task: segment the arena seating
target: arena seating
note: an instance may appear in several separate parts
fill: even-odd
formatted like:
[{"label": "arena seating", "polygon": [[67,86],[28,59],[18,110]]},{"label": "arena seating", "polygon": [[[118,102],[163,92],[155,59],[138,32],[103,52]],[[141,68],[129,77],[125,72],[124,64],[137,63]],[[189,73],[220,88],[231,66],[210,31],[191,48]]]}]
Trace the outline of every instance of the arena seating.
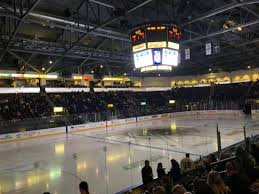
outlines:
[{"label": "arena seating", "polygon": [[[130,92],[126,91],[94,93],[92,92],[85,93],[81,92],[73,93],[45,94],[0,94],[0,120],[19,120],[27,118],[32,118],[50,116],[52,115],[52,106],[63,106],[68,114],[90,113],[99,112],[104,112],[108,110],[107,104],[113,104],[114,106],[113,110],[118,110],[126,117],[149,114],[147,112],[160,113],[165,110],[170,111],[179,111],[190,110],[190,105],[200,106],[196,109],[218,109],[222,107],[218,105],[224,103],[239,105],[243,104],[245,99],[249,98],[253,98],[255,99],[259,97],[259,82],[249,82],[245,83],[241,83],[220,85],[213,85],[209,87],[203,87],[173,88],[172,90],[163,92]],[[176,105],[169,105],[168,101],[172,99],[176,101]],[[141,107],[141,102],[145,102],[147,104]],[[45,99],[47,95],[49,99]]]},{"label": "arena seating", "polygon": [[[248,138],[244,141],[224,149],[220,154],[216,153],[213,153],[195,162],[195,169],[181,174],[177,180],[173,179],[170,172],[159,179],[155,179],[151,182],[129,190],[116,193],[119,194],[125,194],[129,193],[134,194],[174,194],[186,194],[189,192],[195,194],[257,194],[259,190],[258,180],[259,176],[259,170],[258,166],[259,148],[258,146],[259,140],[258,136],[252,139]],[[155,169],[153,169],[153,174],[156,174]],[[159,192],[155,191],[159,190]]]}]

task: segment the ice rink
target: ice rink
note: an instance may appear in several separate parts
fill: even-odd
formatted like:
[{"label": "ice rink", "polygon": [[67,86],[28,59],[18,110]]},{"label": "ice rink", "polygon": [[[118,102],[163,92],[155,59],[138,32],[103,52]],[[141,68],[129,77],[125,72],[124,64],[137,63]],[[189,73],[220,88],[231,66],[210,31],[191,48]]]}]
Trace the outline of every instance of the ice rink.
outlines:
[{"label": "ice rink", "polygon": [[244,139],[243,128],[245,124],[247,127],[247,136],[259,134],[259,130],[256,119],[247,121],[241,116],[227,115],[222,116],[190,116],[138,123],[114,127],[79,132],[66,135],[53,136],[9,143],[1,144],[0,149],[0,194],[16,194],[20,193],[33,194],[40,194],[45,191],[49,191],[53,194],[79,194],[78,185],[81,180],[86,180],[89,184],[91,194],[112,194],[122,190],[141,183],[141,179],[140,170],[145,159],[150,160],[153,168],[154,175],[156,176],[156,166],[158,162],[162,162],[168,171],[169,169],[169,160],[173,158],[179,160],[185,156],[184,152],[192,153],[191,157],[195,159],[217,150],[217,143],[216,132],[217,124],[221,134],[222,148]]}]

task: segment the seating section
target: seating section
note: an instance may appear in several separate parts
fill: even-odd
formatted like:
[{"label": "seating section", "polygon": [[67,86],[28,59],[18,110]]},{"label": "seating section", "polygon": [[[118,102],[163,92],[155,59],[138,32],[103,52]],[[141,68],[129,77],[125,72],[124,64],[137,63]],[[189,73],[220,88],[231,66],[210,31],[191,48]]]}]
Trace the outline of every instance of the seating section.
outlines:
[{"label": "seating section", "polygon": [[[221,85],[213,85],[209,87],[174,88],[170,91],[158,92],[131,92],[127,91],[109,92],[96,93],[92,92],[84,93],[85,92],[70,93],[48,94],[48,101],[45,94],[0,94],[0,120],[19,120],[29,118],[52,116],[52,106],[63,106],[68,114],[104,112],[108,110],[107,104],[113,104],[113,109],[109,109],[118,111],[126,117],[140,115],[138,114],[144,115],[152,112],[157,114],[164,110],[173,111],[179,111],[201,109],[221,109],[225,103],[238,105],[244,103],[246,98],[259,98],[259,82],[250,82],[246,83],[242,83]],[[173,105],[169,104],[169,100],[174,100],[177,102]],[[233,109],[233,105],[229,107]]]},{"label": "seating section", "polygon": [[[144,184],[127,192],[121,192],[121,194],[125,193],[138,194],[206,194],[257,194],[259,191],[259,167],[258,169],[259,161],[259,156],[258,137],[251,139],[247,137],[246,141],[224,149],[220,154],[216,153],[212,153],[206,157],[202,158],[198,161],[193,161],[188,153],[179,163],[173,159],[171,160],[172,168],[170,169],[166,169],[162,168],[162,162],[158,165],[157,169],[152,169],[146,165],[142,168],[142,179]],[[150,171],[153,171],[154,176],[158,175],[157,179],[148,178]]]}]

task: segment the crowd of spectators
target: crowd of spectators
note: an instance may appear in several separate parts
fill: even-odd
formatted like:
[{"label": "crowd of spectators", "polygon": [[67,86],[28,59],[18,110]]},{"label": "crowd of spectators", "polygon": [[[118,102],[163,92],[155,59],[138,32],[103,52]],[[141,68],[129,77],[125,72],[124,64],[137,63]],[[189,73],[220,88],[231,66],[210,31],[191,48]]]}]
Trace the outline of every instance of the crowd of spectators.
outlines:
[{"label": "crowd of spectators", "polygon": [[[157,180],[154,179],[153,171],[148,161],[145,161],[145,165],[142,169],[141,173],[143,182],[142,193],[147,194],[257,194],[259,191],[259,187],[257,179],[259,178],[258,157],[259,159],[259,149],[257,145],[250,143],[244,147],[238,146],[236,149],[235,156],[226,159],[224,155],[219,162],[214,154],[211,154],[207,157],[195,162],[191,159],[189,154],[178,163],[175,159],[171,159],[171,169],[166,174],[166,170],[161,163],[158,163],[157,169]],[[128,193],[134,193],[133,191]]]},{"label": "crowd of spectators", "polygon": [[[246,83],[242,83],[221,85],[214,85],[207,87],[202,87],[174,88],[170,91],[158,92],[131,92],[127,91],[109,92],[84,92],[68,93],[48,94],[48,100],[46,99],[46,95],[38,94],[0,94],[0,120],[19,120],[29,118],[51,116],[53,112],[52,106],[64,107],[65,111],[69,114],[92,113],[105,112],[108,110],[116,110],[126,117],[142,115],[148,111],[154,113],[160,113],[159,110],[164,110],[167,108],[177,111],[192,110],[196,107],[198,109],[221,109],[223,103],[228,103],[232,109],[234,107],[239,108],[236,105],[244,104],[245,99],[250,98],[259,98],[259,82],[250,82]],[[176,103],[171,106],[168,102],[173,99]],[[113,104],[113,109],[108,108],[107,104]]]},{"label": "crowd of spectators", "polygon": [[27,118],[37,117],[41,117],[45,116],[50,115],[51,107],[46,101],[45,96],[42,96],[38,94],[1,94],[0,97],[0,120],[19,120]]}]

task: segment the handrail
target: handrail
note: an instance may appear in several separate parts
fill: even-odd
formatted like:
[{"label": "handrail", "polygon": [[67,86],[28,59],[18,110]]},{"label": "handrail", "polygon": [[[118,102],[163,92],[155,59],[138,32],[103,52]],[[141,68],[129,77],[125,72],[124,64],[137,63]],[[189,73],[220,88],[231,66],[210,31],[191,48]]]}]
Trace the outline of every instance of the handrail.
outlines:
[{"label": "handrail", "polygon": [[[228,161],[232,161],[232,160],[236,159],[236,156],[235,156],[225,159],[215,162],[211,163],[210,166],[213,166],[228,162]],[[231,147],[233,146],[228,146]],[[240,141],[240,143],[241,143],[241,142]]]}]

